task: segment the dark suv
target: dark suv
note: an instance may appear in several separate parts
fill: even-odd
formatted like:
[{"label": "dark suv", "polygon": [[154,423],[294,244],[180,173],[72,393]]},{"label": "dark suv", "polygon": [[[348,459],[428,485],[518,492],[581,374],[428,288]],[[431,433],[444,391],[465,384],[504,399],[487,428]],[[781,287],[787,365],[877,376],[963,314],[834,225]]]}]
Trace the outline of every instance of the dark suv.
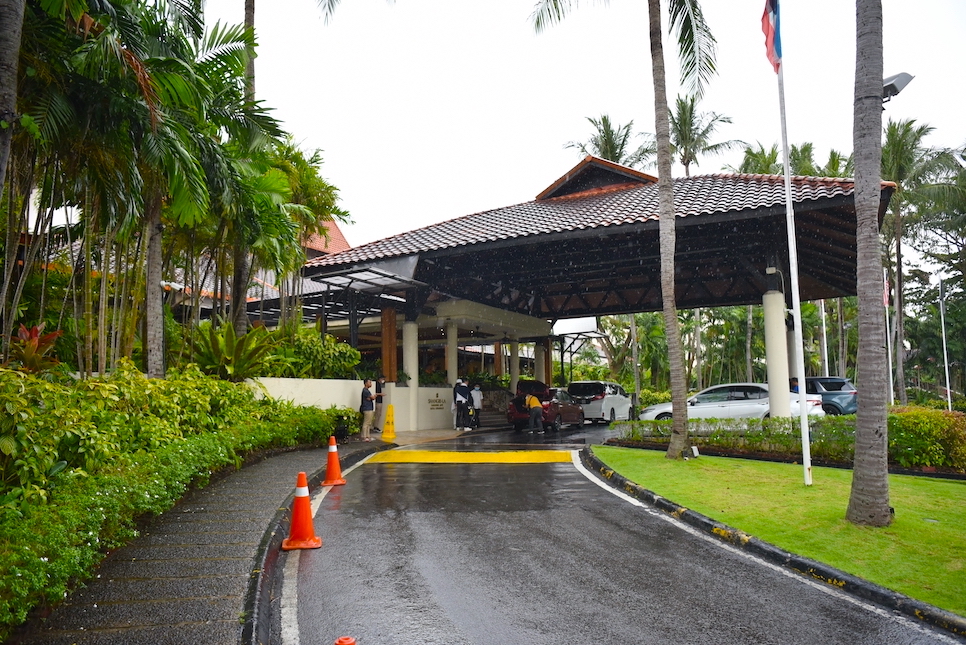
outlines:
[{"label": "dark suv", "polygon": [[821,394],[823,410],[829,415],[848,414],[855,414],[857,410],[857,391],[855,387],[846,377],[806,377],[806,393],[811,394]]}]

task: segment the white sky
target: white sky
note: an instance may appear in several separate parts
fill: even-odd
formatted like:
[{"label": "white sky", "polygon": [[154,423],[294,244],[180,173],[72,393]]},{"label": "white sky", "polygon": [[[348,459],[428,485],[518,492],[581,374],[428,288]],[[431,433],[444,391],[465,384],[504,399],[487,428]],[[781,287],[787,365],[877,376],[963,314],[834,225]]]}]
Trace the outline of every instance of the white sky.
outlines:
[{"label": "white sky", "polygon": [[[561,23],[537,35],[528,20],[536,0],[397,0],[343,0],[326,26],[315,0],[258,0],[255,26],[260,46],[256,67],[256,91],[305,150],[323,149],[323,176],[340,189],[342,207],[350,212],[355,223],[341,228],[352,246],[474,212],[528,201],[581,160],[577,150],[563,148],[568,141],[586,141],[594,131],[586,118],[608,114],[618,125],[633,120],[636,131],[653,132],[653,101],[647,35],[646,1],[612,0],[607,4],[586,0]],[[817,162],[823,165],[831,148],[851,153],[855,26],[855,3],[848,0],[783,0],[781,10],[789,143],[813,142]],[[913,118],[936,127],[931,146],[963,146],[965,139],[962,33],[966,33],[966,0],[883,0],[885,27],[885,76],[905,71],[916,79],[886,106],[885,119]],[[702,9],[718,43],[718,74],[713,80],[699,109],[731,116],[734,124],[721,126],[717,140],[736,139],[768,147],[780,141],[776,76],[766,58],[760,22],[765,0],[704,0]],[[243,0],[207,0],[208,22],[243,23]],[[741,162],[741,151],[704,159],[691,174],[712,173]],[[678,92],[675,44],[665,38],[670,103]]]}]

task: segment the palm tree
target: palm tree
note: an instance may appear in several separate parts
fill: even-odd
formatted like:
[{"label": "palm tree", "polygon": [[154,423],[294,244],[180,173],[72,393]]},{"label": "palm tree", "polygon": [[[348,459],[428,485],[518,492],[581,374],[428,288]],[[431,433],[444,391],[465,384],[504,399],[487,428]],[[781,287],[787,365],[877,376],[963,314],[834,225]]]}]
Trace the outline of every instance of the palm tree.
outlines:
[{"label": "palm tree", "polygon": [[715,155],[742,145],[742,141],[732,140],[716,143],[710,143],[719,124],[731,124],[730,117],[714,113],[696,112],[697,98],[694,96],[683,97],[678,96],[676,100],[675,109],[670,115],[670,133],[672,152],[684,167],[686,176],[691,176],[689,171],[691,164],[698,165],[699,157],[705,155]]},{"label": "palm tree", "polygon": [[13,129],[17,122],[17,93],[19,61],[26,0],[0,0],[0,25],[4,25],[0,32],[0,194],[3,193],[13,134]]},{"label": "palm tree", "polygon": [[879,237],[878,212],[881,195],[881,140],[883,56],[881,0],[856,0],[857,27],[854,102],[855,207],[856,211],[857,287],[859,306],[859,344],[857,361],[862,367],[862,396],[859,401],[856,424],[853,477],[846,518],[853,523],[874,526],[886,526],[893,522],[889,502],[886,409],[886,363],[882,295],[882,268]]},{"label": "palm tree", "polygon": [[727,166],[727,168],[734,172],[750,174],[781,174],[783,171],[781,162],[779,159],[779,151],[776,143],[767,151],[759,141],[757,150],[749,146],[745,147],[744,154],[742,162],[738,168]]},{"label": "palm tree", "polygon": [[[640,133],[636,134],[632,133],[633,120],[624,125],[612,125],[609,115],[603,114],[599,120],[587,116],[587,120],[595,127],[595,132],[589,140],[585,143],[571,141],[565,144],[565,148],[576,148],[584,155],[591,155],[629,167],[636,168],[646,163],[656,152],[653,139],[650,135]],[[633,138],[645,138],[644,143],[632,150],[632,142]]]},{"label": "palm tree", "polygon": [[896,182],[896,190],[890,202],[895,253],[894,281],[895,285],[895,341],[896,379],[898,386],[900,403],[906,406],[908,402],[905,384],[904,363],[904,282],[902,252],[903,216],[910,203],[928,193],[941,191],[940,185],[928,183],[939,174],[958,166],[949,154],[926,147],[922,142],[933,130],[932,126],[916,124],[915,120],[903,120],[896,123],[890,119],[885,129],[885,141],[882,147],[881,178]]},{"label": "palm tree", "polygon": [[[674,274],[675,234],[676,219],[673,200],[672,169],[672,158],[663,49],[660,0],[648,0],[649,34],[654,92],[656,142],[657,146],[659,212],[662,298],[670,362],[673,418],[672,434],[667,454],[668,458],[681,458],[688,447],[686,388],[684,372],[684,355],[676,307]],[[682,77],[689,83],[695,96],[701,97],[705,84],[715,72],[715,41],[705,21],[698,0],[667,0],[669,8],[669,26],[676,31]],[[569,9],[578,3],[564,0],[539,0],[532,15],[534,26],[538,32],[553,23],[562,20]]]}]

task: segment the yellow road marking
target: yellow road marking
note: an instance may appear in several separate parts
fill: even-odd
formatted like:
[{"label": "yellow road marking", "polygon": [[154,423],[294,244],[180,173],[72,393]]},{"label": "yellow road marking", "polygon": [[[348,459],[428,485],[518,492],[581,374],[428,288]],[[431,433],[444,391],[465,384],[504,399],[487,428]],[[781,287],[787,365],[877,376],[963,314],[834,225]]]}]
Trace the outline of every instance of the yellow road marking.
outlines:
[{"label": "yellow road marking", "polygon": [[547,463],[572,462],[570,451],[543,450],[483,452],[438,451],[422,450],[392,450],[376,453],[366,463]]}]

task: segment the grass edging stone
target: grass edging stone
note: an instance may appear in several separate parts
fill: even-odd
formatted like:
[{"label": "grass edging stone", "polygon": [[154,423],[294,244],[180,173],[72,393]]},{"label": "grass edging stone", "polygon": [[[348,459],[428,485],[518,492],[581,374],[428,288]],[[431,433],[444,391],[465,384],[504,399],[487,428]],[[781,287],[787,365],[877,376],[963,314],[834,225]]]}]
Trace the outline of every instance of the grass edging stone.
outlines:
[{"label": "grass edging stone", "polygon": [[619,474],[601,461],[593,452],[592,446],[580,450],[581,463],[613,487],[674,517],[691,527],[759,557],[771,563],[817,581],[836,587],[842,591],[960,636],[966,636],[966,619],[955,614],[852,575],[831,566],[785,551],[773,545],[664,498]]}]

